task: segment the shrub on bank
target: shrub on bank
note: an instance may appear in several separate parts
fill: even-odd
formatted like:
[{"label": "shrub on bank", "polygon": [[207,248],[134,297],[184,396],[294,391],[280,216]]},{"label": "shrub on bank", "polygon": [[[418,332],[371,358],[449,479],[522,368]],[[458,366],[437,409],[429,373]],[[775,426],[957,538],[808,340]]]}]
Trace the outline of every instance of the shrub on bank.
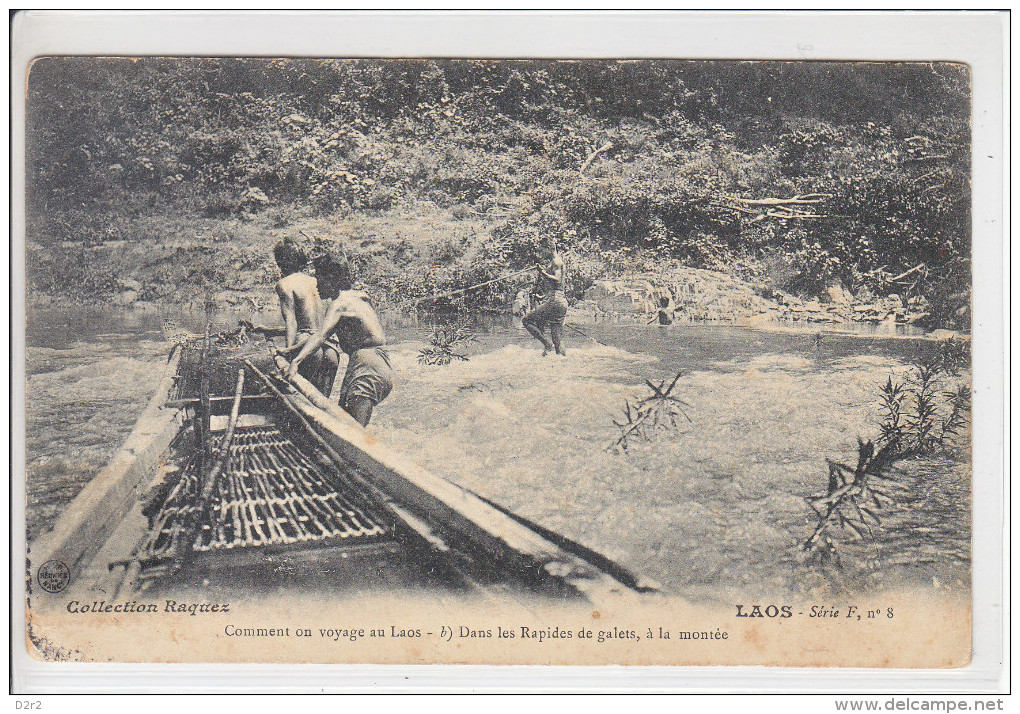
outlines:
[{"label": "shrub on bank", "polygon": [[[266,222],[272,230],[292,225],[302,213],[333,219],[409,212],[486,223],[471,246],[452,239],[444,246],[403,236],[415,249],[385,246],[391,264],[414,268],[449,263],[449,290],[474,271],[489,277],[533,262],[531,243],[550,234],[576,256],[602,256],[608,272],[615,257],[637,255],[732,271],[741,264],[781,290],[815,296],[836,280],[852,291],[906,294],[949,304],[938,291],[963,292],[957,267],[970,256],[967,72],[955,66],[689,62],[202,60],[51,58],[34,63],[29,80],[28,179],[29,241],[44,247],[64,240],[86,245],[141,238],[128,217],[161,215],[188,223],[195,217]],[[752,202],[801,196],[818,195],[817,203],[768,205]],[[98,278],[74,287],[101,297],[109,281]],[[53,274],[53,266],[33,251],[28,269]],[[893,285],[887,280],[920,265],[915,282]],[[39,275],[38,289],[61,291],[63,282]],[[943,307],[933,321],[960,309]],[[775,256],[785,255],[782,271],[776,271]]]}]

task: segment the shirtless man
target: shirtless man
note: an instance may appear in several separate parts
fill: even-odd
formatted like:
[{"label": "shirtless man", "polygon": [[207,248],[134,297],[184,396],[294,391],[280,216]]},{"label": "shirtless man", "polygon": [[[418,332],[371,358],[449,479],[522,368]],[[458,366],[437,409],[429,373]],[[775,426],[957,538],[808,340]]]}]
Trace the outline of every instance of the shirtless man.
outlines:
[{"label": "shirtless man", "polygon": [[673,323],[676,311],[676,307],[671,296],[663,296],[659,298],[659,304],[656,310],[656,315],[649,320],[648,325],[657,321],[660,326],[667,326]]},{"label": "shirtless man", "polygon": [[385,335],[378,317],[371,305],[369,296],[363,292],[351,290],[349,271],[339,276],[338,293],[330,305],[320,328],[306,341],[292,360],[287,376],[291,377],[300,371],[302,363],[323,346],[332,335],[349,358],[339,396],[339,405],[364,427],[369,423],[374,407],[389,395],[392,388],[393,371],[385,348]]},{"label": "shirtless man", "polygon": [[[561,333],[568,307],[564,292],[566,277],[565,272],[566,266],[562,256],[557,252],[554,240],[550,239],[548,243],[550,258],[547,266],[539,266],[536,287],[544,293],[544,297],[540,305],[524,317],[523,324],[530,334],[543,344],[543,357],[555,348],[556,354],[566,356],[561,344]],[[543,329],[548,324],[551,341],[544,336]]]},{"label": "shirtless man", "polygon": [[[274,256],[282,274],[275,287],[285,325],[286,348],[293,348],[302,344],[322,326],[322,303],[315,278],[301,271],[308,265],[307,255],[299,246],[289,241],[284,241],[274,246]],[[338,367],[338,360],[330,355],[329,351],[320,349],[309,355],[300,373],[318,389],[327,395]]]}]

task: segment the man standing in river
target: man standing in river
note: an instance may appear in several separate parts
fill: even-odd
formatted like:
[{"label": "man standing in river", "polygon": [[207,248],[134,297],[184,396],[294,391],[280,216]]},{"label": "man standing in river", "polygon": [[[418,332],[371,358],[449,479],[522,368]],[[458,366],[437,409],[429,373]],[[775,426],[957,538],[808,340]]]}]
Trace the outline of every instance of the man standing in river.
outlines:
[{"label": "man standing in river", "polygon": [[[566,271],[565,261],[556,249],[555,239],[550,238],[548,241],[549,259],[548,265],[538,267],[536,286],[544,295],[540,305],[524,317],[523,324],[530,334],[543,344],[543,356],[547,355],[551,350],[555,350],[556,354],[566,356],[561,344],[561,334],[568,307],[565,295]],[[546,338],[542,331],[548,324],[551,341]]]},{"label": "man standing in river", "polygon": [[[288,239],[274,246],[274,256],[282,276],[275,286],[285,326],[286,348],[294,348],[302,344],[322,326],[322,304],[316,278],[301,271],[308,265],[307,254],[300,246]],[[318,389],[328,395],[339,361],[327,350],[318,349],[309,354],[300,373]]]},{"label": "man standing in river", "polygon": [[[339,405],[364,427],[369,423],[374,407],[389,395],[392,388],[393,371],[385,348],[385,335],[380,321],[366,293],[353,290],[349,269],[332,271],[325,260],[321,268],[317,261],[324,296],[335,295],[320,328],[306,340],[294,358],[287,373],[288,379],[298,373],[303,362],[323,347],[331,336],[335,338],[339,346],[348,356],[348,363],[339,395]],[[285,353],[293,352],[295,348],[289,348]]]}]

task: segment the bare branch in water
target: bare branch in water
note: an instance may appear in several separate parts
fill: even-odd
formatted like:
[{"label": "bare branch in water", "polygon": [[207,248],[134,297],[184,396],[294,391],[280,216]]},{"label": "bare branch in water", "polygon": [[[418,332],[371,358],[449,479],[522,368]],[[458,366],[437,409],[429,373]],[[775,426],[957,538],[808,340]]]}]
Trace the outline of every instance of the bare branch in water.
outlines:
[{"label": "bare branch in water", "polygon": [[614,420],[614,424],[621,429],[621,435],[607,450],[625,451],[631,438],[638,437],[644,440],[650,440],[649,432],[657,429],[676,430],[682,423],[681,418],[693,423],[685,408],[690,408],[690,404],[674,395],[673,391],[683,373],[679,371],[667,387],[664,380],[658,384],[646,379],[647,386],[652,390],[652,394],[641,398],[633,397],[626,400],[624,406],[624,417],[622,421]]}]

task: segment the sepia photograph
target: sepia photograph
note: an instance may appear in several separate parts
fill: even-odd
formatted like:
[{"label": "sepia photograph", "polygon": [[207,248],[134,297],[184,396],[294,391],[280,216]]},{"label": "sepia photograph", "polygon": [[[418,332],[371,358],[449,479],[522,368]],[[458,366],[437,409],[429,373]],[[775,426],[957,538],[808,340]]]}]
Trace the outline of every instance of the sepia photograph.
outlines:
[{"label": "sepia photograph", "polygon": [[754,665],[797,667],[963,668],[972,653],[973,450],[972,67],[951,61],[83,56],[33,58],[25,79],[25,441],[26,647],[41,662]]}]

